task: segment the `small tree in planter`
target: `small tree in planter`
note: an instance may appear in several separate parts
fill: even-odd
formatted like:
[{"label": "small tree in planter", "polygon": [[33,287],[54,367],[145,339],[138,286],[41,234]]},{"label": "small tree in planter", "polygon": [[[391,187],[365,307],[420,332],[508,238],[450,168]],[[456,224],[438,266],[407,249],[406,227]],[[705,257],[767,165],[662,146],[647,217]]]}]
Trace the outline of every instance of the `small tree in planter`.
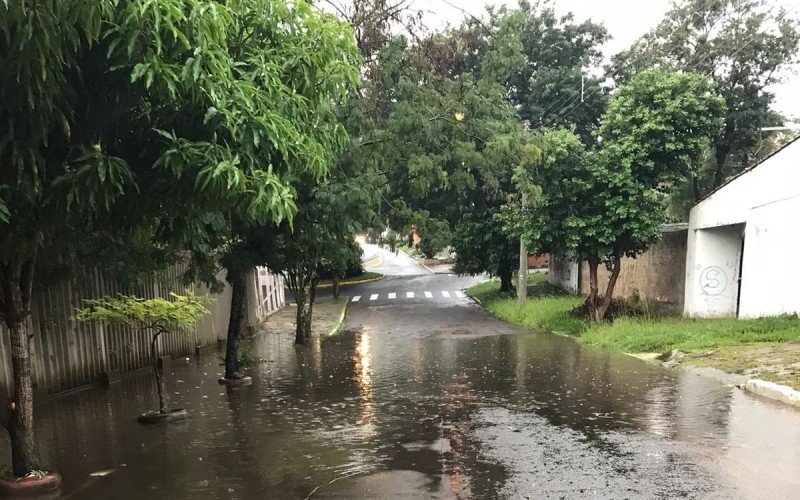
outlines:
[{"label": "small tree in planter", "polygon": [[137,420],[142,423],[154,423],[164,421],[180,420],[186,417],[186,411],[182,409],[167,410],[164,396],[163,381],[158,365],[158,355],[157,342],[160,335],[193,327],[201,317],[209,312],[206,306],[210,301],[209,296],[197,296],[187,290],[186,295],[169,294],[172,300],[162,298],[146,299],[131,296],[105,297],[97,299],[90,299],[85,301],[86,308],[79,310],[77,316],[78,320],[120,325],[127,325],[137,329],[144,334],[151,335],[150,347],[152,364],[159,400],[159,410],[140,415]]}]

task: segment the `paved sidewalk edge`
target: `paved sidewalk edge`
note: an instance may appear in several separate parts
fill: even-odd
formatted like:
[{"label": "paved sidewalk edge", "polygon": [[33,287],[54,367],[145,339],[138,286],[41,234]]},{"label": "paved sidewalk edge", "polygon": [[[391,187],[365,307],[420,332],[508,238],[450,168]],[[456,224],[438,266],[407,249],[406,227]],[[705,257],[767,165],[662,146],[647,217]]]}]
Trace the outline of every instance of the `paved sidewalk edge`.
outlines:
[{"label": "paved sidewalk edge", "polygon": [[344,322],[345,317],[350,303],[349,299],[347,299],[342,307],[339,319],[335,325],[327,335],[330,336],[336,334],[341,328]]}]

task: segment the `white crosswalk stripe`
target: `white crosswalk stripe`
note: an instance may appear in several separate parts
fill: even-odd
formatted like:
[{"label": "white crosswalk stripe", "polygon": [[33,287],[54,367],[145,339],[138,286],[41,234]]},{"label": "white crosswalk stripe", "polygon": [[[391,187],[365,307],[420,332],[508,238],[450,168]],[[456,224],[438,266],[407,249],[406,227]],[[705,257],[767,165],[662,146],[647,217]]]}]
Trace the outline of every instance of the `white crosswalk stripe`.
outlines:
[{"label": "white crosswalk stripe", "polygon": [[[462,298],[466,297],[465,293],[461,290],[457,290],[452,292],[455,296],[455,297]],[[398,292],[387,292],[387,298],[391,300],[398,298]],[[441,292],[441,295],[445,298],[452,298],[451,292],[446,290]],[[377,301],[381,294],[372,294],[368,297],[370,301]],[[415,298],[415,292],[407,291],[405,293],[405,297],[411,299]],[[424,291],[424,297],[430,299],[434,297],[433,292],[429,291]],[[359,302],[363,296],[358,295],[351,298],[351,302]],[[402,292],[400,292],[400,296],[402,296]]]}]

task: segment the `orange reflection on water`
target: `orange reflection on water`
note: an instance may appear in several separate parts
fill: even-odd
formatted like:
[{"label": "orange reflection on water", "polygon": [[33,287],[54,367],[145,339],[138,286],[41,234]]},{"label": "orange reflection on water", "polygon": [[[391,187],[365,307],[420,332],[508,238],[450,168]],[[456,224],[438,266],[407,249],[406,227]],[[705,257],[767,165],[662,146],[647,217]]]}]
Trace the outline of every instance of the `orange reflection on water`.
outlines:
[{"label": "orange reflection on water", "polygon": [[362,402],[361,409],[361,422],[360,431],[362,434],[371,435],[375,432],[373,422],[375,417],[374,404],[372,400],[373,383],[370,366],[372,361],[372,354],[370,340],[371,336],[371,332],[367,331],[363,331],[357,339],[355,349],[355,353],[354,357],[356,380],[360,389]]}]

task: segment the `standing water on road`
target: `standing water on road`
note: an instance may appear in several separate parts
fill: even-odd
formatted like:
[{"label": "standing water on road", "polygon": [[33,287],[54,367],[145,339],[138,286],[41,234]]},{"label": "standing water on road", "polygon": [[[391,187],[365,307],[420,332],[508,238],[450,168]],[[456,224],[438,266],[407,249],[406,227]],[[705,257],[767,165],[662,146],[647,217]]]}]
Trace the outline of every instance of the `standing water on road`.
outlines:
[{"label": "standing water on road", "polygon": [[[169,388],[173,406],[187,407],[191,418],[183,424],[147,427],[135,423],[135,416],[154,402],[148,377],[131,377],[109,391],[89,390],[41,405],[39,421],[46,460],[65,477],[64,494],[76,498],[199,498],[414,497],[527,498],[542,497],[796,497],[800,462],[800,412],[758,400],[705,378],[658,368],[624,356],[584,347],[558,336],[534,333],[484,336],[460,330],[405,331],[396,323],[384,329],[375,328],[391,309],[352,309],[349,330],[297,350],[289,337],[262,334],[254,340],[253,352],[267,360],[253,372],[254,385],[230,390],[216,384],[219,362],[215,353],[174,367]],[[451,316],[480,314],[473,305],[450,307]],[[500,323],[484,317],[486,326]]]}]

